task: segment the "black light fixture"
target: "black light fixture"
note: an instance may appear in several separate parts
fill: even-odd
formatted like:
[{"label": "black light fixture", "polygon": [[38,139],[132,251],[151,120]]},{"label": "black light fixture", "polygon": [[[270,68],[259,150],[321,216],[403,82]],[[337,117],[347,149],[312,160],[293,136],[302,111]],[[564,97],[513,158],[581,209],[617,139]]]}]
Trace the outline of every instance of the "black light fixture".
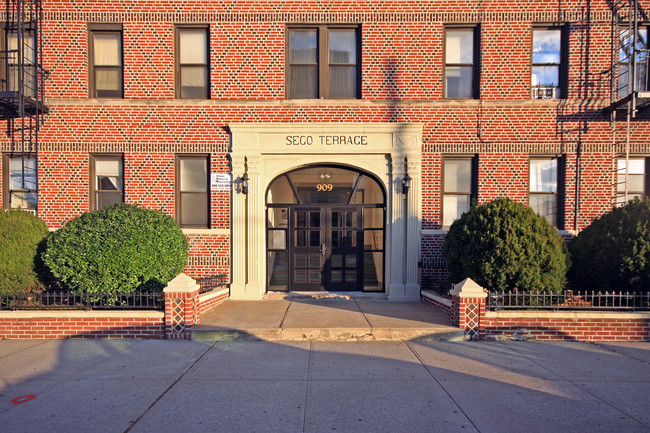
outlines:
[{"label": "black light fixture", "polygon": [[404,176],[402,180],[402,192],[404,195],[408,194],[408,193],[410,189],[410,184],[412,179],[408,173],[408,164],[406,156],[404,159],[404,164],[405,172]]},{"label": "black light fixture", "polygon": [[248,184],[249,178],[247,172],[247,171],[240,177],[241,187],[241,192],[245,195],[249,194],[248,193]]}]

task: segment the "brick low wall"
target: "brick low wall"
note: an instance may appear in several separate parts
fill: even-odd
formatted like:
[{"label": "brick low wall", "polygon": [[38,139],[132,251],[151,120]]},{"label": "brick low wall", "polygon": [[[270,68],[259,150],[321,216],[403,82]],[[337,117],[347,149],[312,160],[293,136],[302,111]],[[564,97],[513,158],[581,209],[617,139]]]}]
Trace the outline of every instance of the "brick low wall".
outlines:
[{"label": "brick low wall", "polygon": [[490,340],[558,340],[600,341],[650,341],[650,312],[626,312],[568,311],[554,312],[532,311],[487,311],[481,319],[480,328],[481,339]]},{"label": "brick low wall", "polygon": [[151,312],[135,311],[111,311],[107,312],[97,311],[25,311],[15,312],[0,312],[0,339],[51,339],[74,338],[120,338],[165,339],[164,320],[164,313],[156,311]]},{"label": "brick low wall", "polygon": [[226,288],[221,290],[214,290],[210,292],[199,295],[199,299],[197,316],[197,320],[200,321],[200,317],[206,312],[211,309],[224,302],[229,298],[229,290],[230,289]]}]

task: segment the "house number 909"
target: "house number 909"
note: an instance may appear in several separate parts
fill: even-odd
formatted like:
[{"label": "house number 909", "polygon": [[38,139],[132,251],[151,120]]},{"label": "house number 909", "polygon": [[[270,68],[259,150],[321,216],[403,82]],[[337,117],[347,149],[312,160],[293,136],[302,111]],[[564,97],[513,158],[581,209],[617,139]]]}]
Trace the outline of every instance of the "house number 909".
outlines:
[{"label": "house number 909", "polygon": [[317,191],[332,191],[333,189],[333,184],[318,184],[316,185]]}]

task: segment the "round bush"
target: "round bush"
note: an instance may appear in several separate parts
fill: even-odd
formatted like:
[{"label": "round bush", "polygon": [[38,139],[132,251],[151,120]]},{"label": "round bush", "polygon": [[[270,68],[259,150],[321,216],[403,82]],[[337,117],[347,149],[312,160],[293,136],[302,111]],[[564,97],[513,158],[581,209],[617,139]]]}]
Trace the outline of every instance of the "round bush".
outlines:
[{"label": "round bush", "polygon": [[118,204],[105,207],[101,210],[86,213],[70,222],[47,238],[43,261],[57,279],[62,287],[92,293],[129,293],[139,289],[144,290],[161,290],[169,281],[182,272],[188,258],[188,241],[173,218],[159,212],[125,204]]},{"label": "round bush", "polygon": [[13,292],[25,292],[40,288],[37,272],[37,248],[49,232],[44,222],[30,213],[13,209],[0,213],[0,292],[4,293]]},{"label": "round bush", "polygon": [[646,197],[644,201],[636,200],[605,214],[596,220],[571,241],[569,248],[573,262],[568,277],[576,289],[581,290],[650,291],[650,199]]},{"label": "round bush", "polygon": [[560,292],[564,289],[566,272],[569,264],[567,249],[563,239],[546,220],[524,205],[506,198],[499,198],[491,202],[474,207],[453,223],[446,237],[442,252],[447,261],[447,266],[452,282],[456,283],[468,277],[484,287],[493,290],[515,290],[535,292]]}]

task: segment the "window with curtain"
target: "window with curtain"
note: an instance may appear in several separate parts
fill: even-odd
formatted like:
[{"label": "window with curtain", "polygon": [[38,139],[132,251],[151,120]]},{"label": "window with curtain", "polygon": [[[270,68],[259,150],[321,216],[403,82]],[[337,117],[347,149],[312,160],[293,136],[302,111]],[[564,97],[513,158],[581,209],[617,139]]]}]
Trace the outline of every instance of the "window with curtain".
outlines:
[{"label": "window with curtain", "polygon": [[443,160],[443,184],[442,223],[443,227],[449,227],[457,219],[470,209],[471,202],[475,179],[473,179],[473,158],[450,158]]},{"label": "window with curtain", "polygon": [[92,165],[92,172],[91,189],[92,199],[91,208],[97,210],[109,205],[123,202],[124,183],[123,164],[123,157],[120,155],[96,155],[91,157]]},{"label": "window with curtain", "polygon": [[10,156],[6,155],[4,159],[4,172],[5,172],[3,189],[5,192],[4,208],[17,208],[33,210],[37,210],[37,167],[36,158],[30,155],[23,156]]},{"label": "window with curtain", "polygon": [[551,225],[558,226],[558,159],[554,158],[540,158],[538,159],[530,159],[529,200],[529,206],[538,214],[545,217]]},{"label": "window with curtain", "polygon": [[[7,56],[7,61],[9,69],[9,74],[7,87],[11,91],[20,91],[20,78],[23,80],[22,86],[24,94],[32,97],[36,96],[37,77],[36,62],[36,51],[34,34],[30,32],[25,32],[21,41],[16,32],[8,32],[6,36],[7,40],[6,42],[8,51]],[[20,77],[20,66],[22,62],[24,73]]]},{"label": "window with curtain", "polygon": [[358,98],[360,90],[360,73],[359,64],[360,60],[358,31],[357,27],[314,26],[314,27],[288,28],[287,94],[290,99],[345,98]]},{"label": "window with curtain", "polygon": [[180,226],[185,227],[190,227],[205,228],[209,227],[209,165],[207,156],[196,156],[178,156],[176,162],[176,196],[177,202],[176,206],[177,220]]},{"label": "window with curtain", "polygon": [[563,54],[562,51],[562,29],[558,28],[553,28],[549,29],[533,29],[532,52],[531,85],[531,97],[534,99],[552,99],[561,97],[561,62]]},{"label": "window with curtain", "polygon": [[93,97],[104,98],[119,98],[123,97],[123,76],[122,53],[122,34],[121,30],[105,30],[109,27],[100,26],[100,30],[91,28],[90,36],[91,46],[91,57],[90,61],[91,79],[91,93]]},{"label": "window with curtain", "polygon": [[445,32],[445,98],[471,98],[475,97],[474,75],[475,53],[474,45],[475,35],[475,29],[471,28],[447,28]]},{"label": "window with curtain", "polygon": [[209,97],[208,28],[177,28],[177,93],[180,98],[201,98],[205,99]]}]

